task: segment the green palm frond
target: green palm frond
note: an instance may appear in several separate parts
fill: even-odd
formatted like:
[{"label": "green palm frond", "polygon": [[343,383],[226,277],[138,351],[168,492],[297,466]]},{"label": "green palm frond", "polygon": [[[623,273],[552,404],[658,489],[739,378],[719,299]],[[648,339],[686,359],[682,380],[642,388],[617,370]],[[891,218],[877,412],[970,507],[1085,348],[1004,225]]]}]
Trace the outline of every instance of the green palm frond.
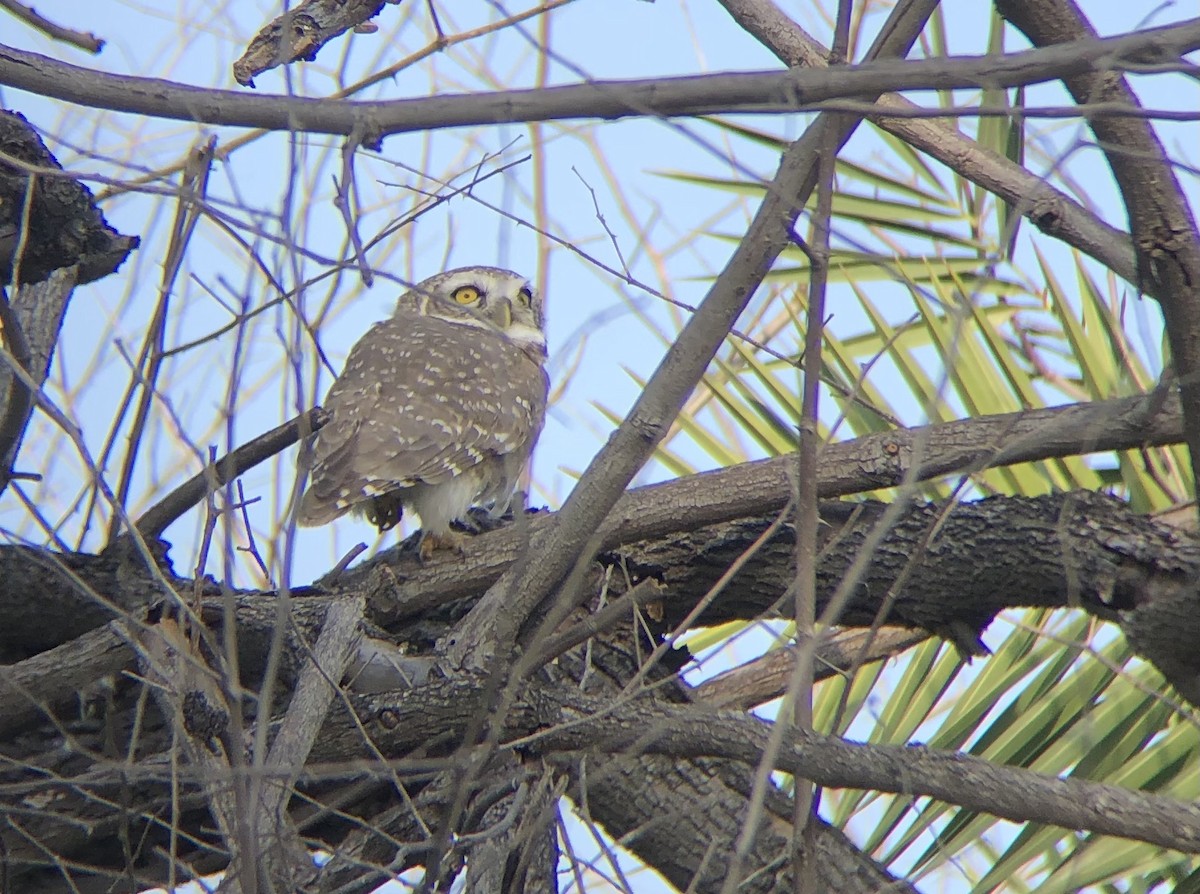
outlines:
[{"label": "green palm frond", "polygon": [[[867,167],[839,158],[833,226],[841,240],[832,252],[823,351],[821,435],[839,440],[908,425],[1141,393],[1154,386],[1158,347],[1131,342],[1130,301],[1116,281],[1098,282],[1089,261],[1068,252],[1048,258],[1039,245],[1019,242],[1015,209],[929,163],[908,146],[880,133],[887,160]],[[1039,772],[1099,780],[1188,799],[1200,798],[1200,780],[1187,768],[1200,743],[1196,725],[1183,722],[1158,673],[1135,658],[1120,635],[1081,612],[1012,612],[989,658],[968,666],[954,649],[933,639],[895,660],[861,667],[851,678],[834,677],[818,685],[813,709],[816,728],[880,743],[920,742]],[[954,865],[973,891],[1071,891],[1130,879],[1178,881],[1191,870],[1185,859],[1149,845],[1076,835],[1057,828],[997,826],[996,818],[938,803],[866,792],[824,792],[823,813],[884,862],[917,879]],[[809,269],[805,253],[794,247],[784,251],[754,306],[748,340],[730,339],[659,451],[660,462],[673,472],[690,471],[698,454],[719,465],[791,451],[796,443]],[[974,473],[964,494],[1033,494],[1074,489],[1115,489],[1142,512],[1169,507],[1192,487],[1184,448],[1176,447],[1026,463]],[[1018,162],[1026,139],[1019,116],[982,119],[978,138]],[[756,198],[763,184],[679,171],[663,175],[699,188]],[[780,138],[736,123],[714,121],[731,139],[778,147]],[[997,107],[1019,106],[1024,97],[987,90],[982,101]],[[922,488],[929,499],[947,496],[958,481],[933,481]],[[735,627],[698,635],[696,643],[716,648]],[[732,241],[737,234],[707,234]]]}]

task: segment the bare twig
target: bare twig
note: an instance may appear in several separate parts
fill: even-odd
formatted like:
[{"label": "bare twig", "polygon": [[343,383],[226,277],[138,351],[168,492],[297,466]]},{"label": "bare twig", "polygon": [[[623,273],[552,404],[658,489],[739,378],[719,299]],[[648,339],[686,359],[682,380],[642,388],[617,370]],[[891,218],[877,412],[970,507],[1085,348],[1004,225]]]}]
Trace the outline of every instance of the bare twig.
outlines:
[{"label": "bare twig", "polygon": [[[783,695],[787,690],[800,649],[796,643],[771,651],[742,665],[703,682],[692,691],[693,698],[719,708],[748,710]],[[872,637],[870,630],[840,629],[828,636],[822,635],[816,648],[815,679],[820,680],[839,674],[850,673],[856,667],[896,655],[929,638],[929,633],[888,626]]]},{"label": "bare twig", "polygon": [[[801,409],[797,450],[796,479],[793,620],[797,641],[816,637],[817,563],[820,520],[817,490],[819,453],[822,443],[819,420],[820,387],[824,353],[824,331],[836,158],[839,147],[840,122],[836,116],[830,116],[818,162],[817,204],[812,217],[810,235],[806,248],[810,266],[808,301],[806,306]],[[819,792],[811,780],[797,775],[793,780],[793,813],[791,851],[794,894],[813,894],[816,882],[815,854],[805,852],[810,821],[819,799]],[[807,649],[800,649],[793,671],[793,684],[788,687],[781,710],[781,725],[789,720],[797,730],[813,730],[814,655]],[[832,62],[844,64],[848,61],[851,0],[838,0]],[[756,775],[766,773],[766,766],[756,769]],[[769,764],[771,755],[764,755],[764,764]]]},{"label": "bare twig", "polygon": [[574,86],[376,102],[357,102],[283,96],[248,96],[239,92],[195,88],[160,80],[108,74],[71,65],[13,48],[0,48],[0,83],[73,103],[117,111],[211,124],[348,135],[359,129],[370,138],[450,127],[586,118],[612,119],[647,115],[665,117],[733,112],[774,113],[813,109],[824,100],[860,96],[877,96],[885,91],[1017,86],[1082,74],[1102,73],[1168,57],[1177,58],[1200,47],[1200,21],[1191,21],[1113,38],[1085,40],[1001,56],[871,62],[832,71],[808,69],[621,81],[601,81]]},{"label": "bare twig", "polygon": [[236,509],[240,511],[243,525],[247,539],[247,545],[237,547],[240,552],[248,553],[253,559],[264,581],[270,581],[270,572],[256,542],[248,510],[249,506],[260,498],[246,499],[243,483],[239,480],[236,485],[238,496],[238,501],[235,507],[227,507],[227,509]]},{"label": "bare twig", "polygon": [[616,235],[609,226],[600,207],[595,190],[580,173],[577,168],[573,166],[572,171],[589,192],[597,219],[608,236],[613,246],[617,259],[620,263],[626,279],[630,280],[631,276],[629,266],[623,255]]},{"label": "bare twig", "polygon": [[[8,392],[2,404],[4,412],[0,420],[0,493],[4,490],[13,475],[12,466],[15,459],[16,448],[24,432],[33,404],[33,395],[15,371],[8,377],[9,383]],[[0,333],[6,352],[0,361],[7,361],[11,356],[11,361],[27,373],[31,357],[31,349],[19,321],[13,311],[8,299],[7,288],[0,283]]]},{"label": "bare twig", "polygon": [[364,286],[369,287],[374,284],[374,276],[368,262],[354,213],[352,194],[355,190],[354,169],[354,162],[357,151],[361,143],[360,135],[356,133],[347,138],[342,149],[342,174],[340,180],[334,177],[335,193],[333,203],[342,216],[348,236],[354,250],[354,259],[358,267]]},{"label": "bare twig", "polygon": [[331,570],[322,576],[317,582],[320,587],[327,588],[335,584],[337,580],[357,557],[368,549],[367,543],[359,542],[344,555]]},{"label": "bare twig", "polygon": [[[272,279],[272,286],[280,293],[280,297],[267,301],[251,310],[237,314],[233,320],[198,338],[180,344],[166,350],[163,357],[169,357],[189,351],[196,347],[237,329],[250,319],[280,304],[289,302],[300,293],[339,274],[344,267],[340,263],[304,281],[292,290],[286,290]],[[477,184],[504,173],[528,161],[529,155],[498,166],[484,174],[479,174],[466,184],[451,189],[447,183],[447,192],[431,196],[428,203],[390,223],[381,231],[365,243],[364,250],[368,251],[433,209],[464,193],[468,192]],[[241,238],[230,232],[239,242]]]},{"label": "bare twig", "polygon": [[304,415],[294,418],[234,450],[215,463],[211,471],[207,468],[178,487],[142,515],[136,525],[142,536],[151,539],[158,537],[172,523],[204,499],[210,487],[219,488],[249,469],[319,430],[327,421],[324,411],[319,408],[315,408]]},{"label": "bare twig", "polygon": [[105,45],[105,41],[88,32],[84,32],[62,26],[48,19],[31,6],[26,5],[15,0],[0,0],[0,8],[4,8],[17,18],[25,22],[31,27],[53,39],[67,43],[94,54],[99,53]]},{"label": "bare twig", "polygon": [[[201,214],[197,202],[203,202],[216,144],[215,135],[195,148],[180,183],[178,203],[163,268],[158,304],[147,330],[140,355],[120,412],[111,424],[114,438],[135,390],[140,387],[140,393],[127,441],[128,445],[114,493],[120,506],[125,506],[133,478],[133,473],[152,405],[155,399],[158,377],[165,359],[165,336],[172,291],[186,250]],[[113,513],[108,534],[108,542],[113,542],[120,530],[120,513]],[[106,450],[102,463],[107,460]]]},{"label": "bare twig", "polygon": [[634,614],[638,608],[661,598],[662,588],[658,581],[651,578],[639,582],[618,598],[597,611],[589,614],[577,624],[557,635],[539,644],[526,661],[528,667],[540,667],[572,648],[609,629]]}]

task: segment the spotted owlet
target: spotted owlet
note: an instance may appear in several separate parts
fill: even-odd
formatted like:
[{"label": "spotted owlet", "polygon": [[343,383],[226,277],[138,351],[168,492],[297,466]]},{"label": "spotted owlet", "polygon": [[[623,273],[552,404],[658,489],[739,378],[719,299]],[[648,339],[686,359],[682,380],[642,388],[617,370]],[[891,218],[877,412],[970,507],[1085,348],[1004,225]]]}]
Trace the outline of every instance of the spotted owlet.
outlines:
[{"label": "spotted owlet", "polygon": [[323,406],[331,418],[316,436],[311,481],[299,507],[299,523],[306,526],[325,524],[352,510],[362,514],[383,532],[397,524],[406,508],[419,515],[422,527],[421,556],[427,559],[437,547],[459,546],[449,527],[475,505],[505,510],[544,421],[548,392],[542,305],[526,278],[508,270],[479,266],[453,270],[433,276],[401,296],[391,318],[375,324],[352,349]]}]

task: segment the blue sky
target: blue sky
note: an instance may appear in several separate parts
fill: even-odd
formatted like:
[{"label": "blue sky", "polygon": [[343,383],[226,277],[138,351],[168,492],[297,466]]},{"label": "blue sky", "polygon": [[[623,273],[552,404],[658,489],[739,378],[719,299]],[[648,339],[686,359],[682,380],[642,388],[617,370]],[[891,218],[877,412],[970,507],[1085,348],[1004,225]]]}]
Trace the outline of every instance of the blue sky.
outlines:
[{"label": "blue sky", "polygon": [[[457,264],[497,264],[528,272],[544,281],[557,400],[536,454],[534,504],[557,507],[612,427],[596,404],[620,414],[628,408],[682,320],[682,312],[643,290],[622,283],[570,248],[554,243],[539,268],[540,239],[526,223],[539,221],[553,235],[613,269],[628,265],[635,278],[687,305],[699,302],[732,245],[708,233],[738,233],[752,212],[754,201],[670,179],[667,171],[732,176],[747,169],[771,176],[777,159],[769,150],[730,140],[714,125],[697,122],[630,121],[613,123],[559,122],[540,126],[542,154],[429,213],[370,254],[377,282],[366,290],[353,269],[307,286],[295,309],[284,306],[250,257],[220,226],[202,221],[173,294],[168,345],[188,343],[225,325],[238,302],[261,311],[238,342],[231,333],[171,359],[165,371],[169,404],[156,404],[146,457],[133,487],[131,506],[140,510],[197,468],[210,443],[220,455],[322,397],[332,374],[315,363],[313,342],[297,330],[297,312],[317,328],[318,342],[335,370],[369,323],[388,314],[402,285]],[[254,254],[287,289],[318,276],[347,254],[343,221],[333,205],[331,178],[340,175],[340,139],[275,134],[242,148],[213,171],[209,198],[247,238]],[[550,83],[777,67],[775,59],[736,27],[716,4],[636,0],[580,1],[553,14]],[[76,292],[52,376],[51,392],[82,425],[91,454],[98,457],[130,373],[122,354],[135,354],[154,303],[172,207],[154,194],[134,194],[104,203],[111,222],[146,241],[119,274]],[[164,77],[199,86],[234,89],[229,67],[250,35],[275,12],[274,4],[181,2],[165,10],[150,3],[39,2],[39,12],[110,40],[97,59],[51,43],[8,21],[5,42],[111,72]],[[468,176],[488,153],[512,162],[532,152],[530,129],[506,125],[388,138],[379,153],[360,153],[355,170],[363,207],[359,230],[367,239],[410,211],[432,180]],[[214,132],[224,144],[242,132],[67,107],[6,89],[0,95],[6,107],[22,111],[52,138],[52,147],[67,168],[123,179],[171,162],[203,135]],[[530,23],[526,36],[510,31],[436,54],[363,95],[375,99],[533,85],[538,24]],[[385,5],[377,35],[357,35],[323,49],[315,62],[273,71],[256,78],[258,92],[321,96],[424,45],[429,30],[426,4]],[[276,578],[304,584],[326,571],[358,540],[387,547],[368,526],[348,519],[330,528],[299,532],[291,567],[271,544],[285,516],[296,456],[293,450],[244,477],[251,526]],[[25,447],[20,467],[44,472],[45,482],[29,489],[68,539],[97,548],[104,526],[82,521],[87,494],[83,464],[64,440],[41,422]],[[1041,171],[1062,158],[1101,214],[1117,226],[1126,223],[1106,167],[1077,122],[1037,122],[1047,160],[1029,159]],[[1178,3],[1154,7],[1087,0],[1081,4],[1102,34],[1126,30],[1149,14],[1157,25],[1193,12]],[[944,9],[953,52],[983,52],[990,5],[947,1]],[[194,563],[200,514],[195,511],[167,532],[180,572]],[[479,26],[495,18],[497,6],[481,3],[440,10],[447,33]],[[46,538],[10,493],[0,503],[0,526],[39,543]],[[243,552],[214,553],[206,571],[252,584],[259,578]],[[1161,108],[1200,108],[1198,84],[1180,78],[1175,88],[1142,95]],[[886,145],[864,128],[846,154],[867,165],[888,163]],[[835,330],[852,333],[861,323],[840,286],[831,293]],[[1149,302],[1133,310],[1149,355],[1158,349],[1157,307]],[[805,0],[784,5],[812,34],[829,34],[814,5]],[[1193,122],[1160,129],[1179,157],[1200,137]],[[748,122],[790,137],[802,132],[806,116]],[[1031,88],[1028,102],[1064,103],[1061,87]],[[697,467],[712,464],[701,451],[682,447]],[[1198,191],[1194,171],[1181,174],[1193,198]],[[227,424],[223,414],[233,390],[237,412]],[[666,471],[652,465],[641,480],[661,479]],[[544,214],[531,203],[541,182]],[[241,530],[230,533],[232,547],[244,544]],[[111,476],[119,469],[119,450],[107,466]],[[481,57],[494,79],[479,76]],[[923,422],[916,405],[908,424]]]},{"label": "blue sky", "polygon": [[[729,243],[702,233],[739,233],[753,208],[753,202],[672,180],[667,171],[733,176],[748,169],[770,177],[776,159],[770,151],[729,139],[712,125],[694,122],[628,121],[615,123],[561,122],[541,126],[545,152],[540,169],[529,161],[474,190],[491,208],[465,197],[445,204],[369,255],[380,278],[366,291],[352,271],[309,287],[302,298],[306,318],[319,321],[319,343],[334,368],[371,321],[388,314],[401,284],[462,263],[501,264],[536,274],[544,283],[555,386],[563,386],[538,449],[533,503],[558,505],[612,425],[593,405],[621,414],[638,394],[634,379],[651,373],[682,314],[652,295],[624,284],[561,244],[550,249],[546,268],[538,271],[538,236],[498,210],[531,222],[530,194],[537,177],[545,183],[545,225],[549,232],[615,269],[627,261],[635,278],[689,305],[698,302],[729,251]],[[166,369],[175,407],[158,409],[154,459],[134,488],[132,506],[143,506],[171,480],[198,467],[179,441],[224,452],[320,397],[330,381],[328,368],[314,376],[312,342],[305,344],[300,392],[285,371],[295,340],[295,314],[272,308],[247,331],[237,378],[238,412],[230,428],[219,425],[235,351],[232,336],[175,358]],[[613,4],[576,3],[556,12],[549,41],[558,60],[548,67],[552,84],[602,78],[777,67],[774,59],[714,5],[632,1]],[[243,226],[262,229],[254,249],[286,288],[319,275],[344,251],[345,228],[332,203],[331,177],[341,175],[336,138],[274,135],[239,150],[213,172],[208,195]],[[95,453],[129,373],[116,344],[134,352],[155,295],[170,207],[151,196],[123,196],[104,205],[116,226],[147,240],[120,274],[82,291],[72,306],[57,370],[62,392],[77,395],[71,408],[83,421]],[[198,86],[234,87],[228,69],[247,36],[269,15],[269,6],[181,4],[168,13],[134,4],[51,4],[44,9],[111,40],[103,55],[94,60],[26,33],[20,45],[116,72],[160,75]],[[443,178],[472,171],[486,152],[510,161],[530,154],[529,130],[509,125],[389,137],[380,153],[361,153],[355,169],[365,209],[358,226],[367,238],[411,208],[419,190],[433,186],[410,172],[416,167]],[[72,109],[6,91],[4,100],[63,141],[56,149],[69,167],[123,177],[173,160],[200,135],[215,132],[225,142],[240,132]],[[168,344],[186,343],[228,322],[231,301],[258,308],[277,297],[244,252],[215,227],[202,224],[177,287]],[[322,95],[423,45],[428,21],[420,3],[384,7],[381,35],[359,35],[324,49],[314,63],[270,71],[257,79],[258,91]],[[437,54],[366,94],[373,97],[406,97],[495,87],[478,77],[479,57],[507,87],[533,84],[535,23],[523,35],[507,32]],[[297,582],[318,574],[358,538],[373,539],[367,526],[344,522],[331,542],[328,531],[304,532]],[[246,477],[247,488],[267,498],[252,508],[251,519],[263,531],[273,530],[285,507],[291,452],[281,462]],[[952,2],[945,11],[953,50],[978,53],[987,34],[986,7]],[[1083,148],[1069,158],[1073,176],[1104,185],[1088,195],[1110,221],[1124,223],[1097,152]],[[1098,1],[1084,6],[1103,32],[1126,28],[1145,12]],[[445,17],[447,32],[483,25],[497,14],[486,4],[472,5]],[[866,163],[887,156],[879,140],[863,128],[846,154]],[[1069,144],[1078,135],[1078,124],[1039,123],[1051,148]],[[805,115],[749,121],[787,136],[800,132]],[[810,3],[790,10],[814,34],[828,33]],[[835,328],[853,332],[857,320],[834,292]],[[1196,97],[1192,90],[1154,98],[1155,104],[1185,106]],[[1063,101],[1060,88],[1052,85],[1030,90],[1030,100]],[[193,518],[169,532],[180,548],[195,534]],[[77,493],[57,487],[52,495],[67,514]],[[115,163],[72,154],[92,146]],[[1195,124],[1176,127],[1178,141],[1195,137]],[[313,253],[298,259],[280,234]],[[661,329],[659,337],[633,312],[635,308]],[[115,10],[125,17],[121,30],[109,27]],[[1181,11],[1167,6],[1157,12],[1160,22]],[[694,451],[685,454],[701,466],[712,462]],[[294,179],[300,186],[290,200],[284,185]],[[642,480],[662,477],[650,466]]]}]

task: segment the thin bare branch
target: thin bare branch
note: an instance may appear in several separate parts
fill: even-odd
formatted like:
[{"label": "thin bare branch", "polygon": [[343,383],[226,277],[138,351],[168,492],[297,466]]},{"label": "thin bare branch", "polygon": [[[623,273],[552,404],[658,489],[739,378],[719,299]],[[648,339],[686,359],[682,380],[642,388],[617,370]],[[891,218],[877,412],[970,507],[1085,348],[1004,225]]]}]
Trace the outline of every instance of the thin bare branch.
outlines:
[{"label": "thin bare branch", "polygon": [[[539,626],[552,631],[578,598],[577,587],[587,563],[600,547],[607,515],[668,430],[687,398],[781,251],[791,240],[793,226],[814,185],[815,163],[823,146],[842,143],[853,130],[852,122],[838,129],[838,137],[826,143],[826,127],[834,127],[823,116],[784,152],[780,166],[743,238],[704,299],[667,352],[623,422],[594,457],[546,535],[532,539],[531,549],[540,559],[502,577],[458,628],[446,656],[452,666],[488,666],[498,647],[508,649],[535,607],[565,578],[553,609],[546,614]],[[902,23],[873,46],[871,55],[906,55],[936,4],[931,2],[898,5],[889,21]]]},{"label": "thin bare branch", "polygon": [[[786,691],[800,650],[795,643],[773,650],[745,664],[703,682],[693,690],[693,698],[719,708],[737,708],[748,710],[783,695]],[[928,638],[928,634],[903,628],[885,628],[872,638],[869,631],[843,629],[820,637],[815,654],[814,678],[819,680],[850,671],[857,666],[897,655]]]},{"label": "thin bare branch", "polygon": [[143,514],[137,522],[137,529],[148,539],[157,538],[172,523],[193,507],[199,504],[212,489],[220,488],[244,472],[319,430],[327,421],[325,413],[318,407],[283,424],[234,450],[216,462],[213,468],[203,470],[182,484]]},{"label": "thin bare branch", "polygon": [[631,116],[691,116],[732,112],[772,114],[812,109],[823,100],[879,95],[886,91],[1018,86],[1082,74],[1096,74],[1179,57],[1200,47],[1200,21],[1191,21],[1113,38],[1085,40],[997,57],[983,56],[946,59],[875,61],[828,70],[804,69],[620,81],[601,81],[575,86],[376,102],[357,102],[283,96],[248,96],[239,92],[203,89],[161,80],[106,74],[8,47],[0,48],[0,84],[91,107],[209,124],[349,135],[359,130],[367,147],[390,134],[475,125],[588,118],[612,120]]},{"label": "thin bare branch", "polygon": [[[138,396],[133,420],[127,440],[128,445],[114,492],[120,507],[125,506],[152,405],[157,397],[158,378],[165,358],[165,335],[172,293],[188,245],[201,215],[201,210],[197,203],[203,201],[212,164],[216,140],[213,135],[193,149],[181,180],[170,239],[164,261],[158,301],[144,338],[142,348],[122,404],[122,410],[113,420],[111,431],[114,437],[136,392]],[[120,513],[114,513],[110,522],[108,539],[111,544],[120,530]],[[106,464],[107,448],[101,462]]]},{"label": "thin bare branch", "polygon": [[18,19],[51,38],[77,47],[93,54],[99,53],[105,45],[105,41],[91,33],[72,29],[58,24],[42,15],[32,7],[14,0],[0,0],[0,7],[6,10]]},{"label": "thin bare branch", "polygon": [[[1057,238],[1093,257],[1127,281],[1136,283],[1135,254],[1128,234],[1112,226],[1056,188],[1050,182],[983,146],[944,121],[922,119],[956,113],[953,108],[922,108],[894,92],[879,97],[870,120],[884,130],[903,139],[967,179],[1002,198],[1046,235]],[[720,0],[731,16],[786,64],[823,68],[828,66],[828,51],[796,24],[771,0]],[[1054,111],[1077,117],[1083,110],[1078,106]],[[1008,107],[995,111],[1007,115],[1026,112]],[[855,102],[842,105],[847,111],[862,111]]]}]

